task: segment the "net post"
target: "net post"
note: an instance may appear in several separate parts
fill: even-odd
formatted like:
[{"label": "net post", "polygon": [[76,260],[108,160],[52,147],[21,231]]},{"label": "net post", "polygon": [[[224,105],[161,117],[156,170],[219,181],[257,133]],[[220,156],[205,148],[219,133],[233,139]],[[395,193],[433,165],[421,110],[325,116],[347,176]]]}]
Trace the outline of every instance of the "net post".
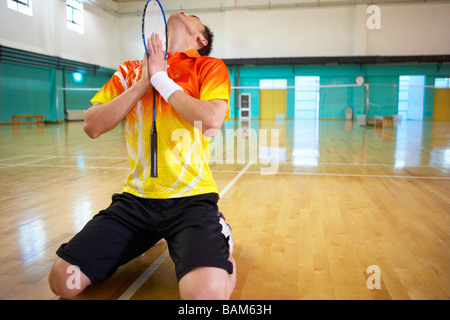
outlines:
[{"label": "net post", "polygon": [[[62,92],[88,92],[90,91],[95,92],[89,98],[89,103],[86,104],[87,108],[89,106],[90,100],[95,94],[97,92],[101,90],[101,88],[71,88],[59,87],[57,88],[56,89],[56,120],[57,124],[59,121],[59,114],[60,104],[59,93]],[[63,120],[63,121],[66,120],[64,115]],[[75,110],[74,109],[71,109],[71,110]],[[75,109],[76,110],[78,110],[79,109]]]},{"label": "net post", "polygon": [[370,104],[369,106],[370,96],[370,88],[369,84],[365,84],[366,90],[366,111],[365,124],[367,124],[368,118],[369,110]]},{"label": "net post", "polygon": [[59,92],[60,88],[57,88],[56,91],[56,123],[60,122],[59,121],[58,115],[59,111]]}]

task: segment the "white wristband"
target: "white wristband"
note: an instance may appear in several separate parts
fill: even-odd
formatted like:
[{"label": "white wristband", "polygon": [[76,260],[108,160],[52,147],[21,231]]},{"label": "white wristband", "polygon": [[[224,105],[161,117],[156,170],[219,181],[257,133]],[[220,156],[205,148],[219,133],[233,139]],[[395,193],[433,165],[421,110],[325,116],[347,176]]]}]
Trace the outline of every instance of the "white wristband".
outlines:
[{"label": "white wristband", "polygon": [[167,103],[169,98],[174,92],[179,90],[183,91],[182,87],[176,84],[173,80],[169,78],[167,73],[162,71],[155,73],[151,78],[151,82],[153,86],[161,95],[165,100]]}]

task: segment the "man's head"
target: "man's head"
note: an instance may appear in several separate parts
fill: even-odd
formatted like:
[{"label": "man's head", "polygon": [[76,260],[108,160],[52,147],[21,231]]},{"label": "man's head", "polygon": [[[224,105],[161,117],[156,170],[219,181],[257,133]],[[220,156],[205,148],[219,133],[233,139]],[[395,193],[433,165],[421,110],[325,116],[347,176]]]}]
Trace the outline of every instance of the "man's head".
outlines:
[{"label": "man's head", "polygon": [[214,35],[208,26],[204,26],[205,29],[204,30],[203,35],[207,42],[207,44],[200,49],[198,51],[201,56],[209,56],[212,50],[213,41],[214,39]]},{"label": "man's head", "polygon": [[169,17],[168,23],[169,37],[173,35],[171,32],[174,31],[178,35],[182,34],[202,56],[211,54],[214,35],[208,27],[204,25],[198,17],[194,15],[186,15],[182,10],[180,12],[173,14]]}]

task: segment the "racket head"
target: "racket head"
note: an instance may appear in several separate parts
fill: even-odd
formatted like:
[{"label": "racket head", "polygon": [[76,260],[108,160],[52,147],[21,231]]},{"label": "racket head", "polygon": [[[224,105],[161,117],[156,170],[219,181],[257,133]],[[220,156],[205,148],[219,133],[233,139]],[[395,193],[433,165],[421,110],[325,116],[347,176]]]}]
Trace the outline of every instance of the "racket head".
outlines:
[{"label": "racket head", "polygon": [[164,60],[167,56],[167,23],[165,14],[163,8],[161,4],[158,0],[148,0],[145,6],[143,14],[142,23],[142,34],[145,50],[148,57],[149,55],[147,39],[149,39],[152,33],[157,33],[162,42],[165,53]]}]

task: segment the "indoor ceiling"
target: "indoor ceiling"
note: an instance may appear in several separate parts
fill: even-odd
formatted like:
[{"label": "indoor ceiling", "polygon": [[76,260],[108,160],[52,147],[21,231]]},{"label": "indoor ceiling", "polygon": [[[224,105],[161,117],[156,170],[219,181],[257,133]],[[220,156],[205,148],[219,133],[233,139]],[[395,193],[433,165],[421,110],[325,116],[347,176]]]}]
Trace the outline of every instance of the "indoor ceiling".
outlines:
[{"label": "indoor ceiling", "polygon": [[[165,11],[170,12],[181,10],[194,10],[197,12],[207,12],[228,11],[246,9],[268,10],[273,9],[285,9],[307,7],[320,7],[365,4],[374,4],[374,0],[290,0],[198,0],[160,0],[164,7]],[[146,0],[84,0],[84,2],[101,8],[112,13],[120,15],[133,14],[139,13]],[[449,0],[376,0],[376,5],[387,4],[401,3],[440,2],[449,2]]]},{"label": "indoor ceiling", "polygon": [[[238,7],[243,6],[248,6],[250,2],[253,5],[259,5],[264,4],[268,6],[272,5],[276,6],[283,5],[299,5],[304,4],[327,5],[335,3],[360,4],[373,3],[373,0],[345,0],[347,1],[339,0],[302,0],[298,1],[288,0],[247,0],[222,0],[210,1],[206,2],[205,0],[189,0],[191,1],[181,0],[177,1],[171,0],[159,0],[162,2],[169,2],[171,3],[178,2],[180,6],[184,5],[187,6],[191,6],[193,3],[202,4],[204,5],[209,2],[214,2],[220,5],[216,6],[220,9],[222,3],[222,7],[231,3]],[[387,3],[428,2],[448,2],[448,0],[381,0],[377,0],[376,3],[379,4]],[[121,3],[142,3],[147,1],[145,0],[113,0],[114,2]]]}]

